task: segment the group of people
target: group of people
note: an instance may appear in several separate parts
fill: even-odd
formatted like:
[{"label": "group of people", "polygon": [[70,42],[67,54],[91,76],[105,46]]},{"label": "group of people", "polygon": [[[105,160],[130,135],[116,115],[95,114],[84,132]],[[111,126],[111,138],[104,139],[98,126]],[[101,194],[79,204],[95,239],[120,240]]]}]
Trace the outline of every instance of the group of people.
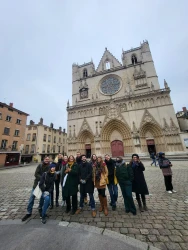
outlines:
[{"label": "group of people", "polygon": [[[118,157],[114,161],[107,153],[104,158],[100,156],[92,155],[90,161],[87,161],[86,156],[77,152],[76,159],[72,154],[69,157],[60,155],[59,153],[57,162],[50,163],[49,157],[45,157],[43,163],[38,165],[35,172],[35,179],[27,209],[27,214],[22,218],[22,222],[26,220],[31,216],[35,198],[34,191],[38,184],[42,192],[38,209],[42,223],[46,224],[46,213],[49,206],[52,210],[54,206],[54,183],[56,192],[55,201],[56,208],[59,206],[59,188],[62,187],[62,199],[63,203],[66,203],[66,213],[79,214],[83,212],[83,208],[87,201],[87,196],[89,196],[89,204],[91,208],[91,214],[94,219],[96,216],[96,211],[94,195],[94,189],[96,188],[98,192],[98,196],[100,203],[99,212],[103,212],[107,217],[108,213],[108,207],[106,193],[106,187],[108,187],[110,198],[110,205],[115,212],[118,195],[118,182],[121,189],[126,213],[131,213],[136,216],[136,209],[131,192],[135,192],[140,212],[143,212],[148,210],[146,203],[146,197],[149,193],[143,172],[145,168],[138,155],[139,154],[133,154],[130,163],[126,164],[122,157]],[[159,164],[163,172],[165,179],[166,191],[173,193],[172,179],[171,162],[166,158],[164,153],[159,154]],[[78,189],[80,192],[79,207],[77,199]]]}]

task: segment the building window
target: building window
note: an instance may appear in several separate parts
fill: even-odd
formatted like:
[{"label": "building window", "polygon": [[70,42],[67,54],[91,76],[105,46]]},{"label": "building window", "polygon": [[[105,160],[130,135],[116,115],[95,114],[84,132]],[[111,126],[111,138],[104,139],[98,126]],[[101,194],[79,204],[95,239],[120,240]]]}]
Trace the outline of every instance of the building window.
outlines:
[{"label": "building window", "polygon": [[31,149],[30,153],[35,153],[35,144],[33,144],[31,145]]},{"label": "building window", "polygon": [[44,127],[44,131],[47,131],[47,127]]},{"label": "building window", "polygon": [[21,124],[21,120],[19,119],[17,119],[16,123],[19,124]]},{"label": "building window", "polygon": [[25,154],[28,154],[29,152],[29,145],[26,145],[25,150]]},{"label": "building window", "polygon": [[56,143],[56,136],[54,136],[54,143]]},{"label": "building window", "polygon": [[27,134],[27,139],[25,140],[30,141],[31,135],[32,134]]},{"label": "building window", "polygon": [[14,136],[19,136],[19,130],[15,130],[15,132]]},{"label": "building window", "polygon": [[0,113],[0,121],[2,118],[2,113]]},{"label": "building window", "polygon": [[36,133],[33,133],[32,137],[32,141],[36,141]]},{"label": "building window", "polygon": [[51,135],[48,135],[48,142],[51,142]]},{"label": "building window", "polygon": [[53,149],[53,153],[55,153],[56,147],[54,144]]},{"label": "building window", "polygon": [[61,143],[61,137],[59,137],[59,143]]},{"label": "building window", "polygon": [[46,144],[43,144],[42,153],[45,153],[46,151]]},{"label": "building window", "polygon": [[137,63],[137,57],[134,55],[132,55],[132,59],[131,57],[132,63],[133,65]]},{"label": "building window", "polygon": [[46,134],[44,134],[43,137],[43,141],[46,142]]},{"label": "building window", "polygon": [[84,78],[88,77],[88,74],[87,69],[84,69],[83,72],[83,78]]},{"label": "building window", "polygon": [[47,153],[50,153],[50,145],[48,145],[47,148]]},{"label": "building window", "polygon": [[1,149],[6,149],[8,141],[6,140],[2,140],[1,145]]},{"label": "building window", "polygon": [[36,130],[38,128],[35,126],[33,126],[33,130]]},{"label": "building window", "polygon": [[10,128],[5,127],[4,129],[4,133],[5,135],[9,135],[10,131]]},{"label": "building window", "polygon": [[60,153],[61,147],[62,146],[58,146],[58,153]]},{"label": "building window", "polygon": [[105,64],[106,66],[106,70],[110,69],[110,62],[107,61]]},{"label": "building window", "polygon": [[12,148],[12,150],[17,150],[17,145],[18,141],[13,141]]},{"label": "building window", "polygon": [[28,130],[32,130],[32,127],[30,126],[29,125]]},{"label": "building window", "polygon": [[5,120],[10,122],[11,120],[11,116],[7,116],[6,118],[7,119]]}]

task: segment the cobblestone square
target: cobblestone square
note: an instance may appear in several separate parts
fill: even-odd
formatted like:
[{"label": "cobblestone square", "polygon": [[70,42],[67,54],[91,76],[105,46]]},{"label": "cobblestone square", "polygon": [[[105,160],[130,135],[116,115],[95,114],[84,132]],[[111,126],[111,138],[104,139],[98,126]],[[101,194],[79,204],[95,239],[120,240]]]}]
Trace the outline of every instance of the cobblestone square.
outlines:
[{"label": "cobblestone square", "polygon": [[[53,219],[71,222],[77,222],[102,228],[106,228],[137,239],[146,242],[150,245],[156,246],[160,249],[178,250],[179,249],[188,249],[188,163],[185,161],[174,161],[172,169],[173,171],[173,181],[174,189],[178,192],[173,194],[169,194],[165,191],[165,187],[162,172],[158,167],[151,166],[149,161],[144,162],[146,168],[145,175],[150,194],[147,198],[148,211],[141,213],[137,210],[137,215],[127,214],[125,212],[121,192],[119,187],[119,196],[116,211],[113,211],[109,205],[109,214],[106,218],[103,213],[97,212],[96,218],[92,218],[89,206],[85,206],[83,214],[70,216],[72,215],[65,213],[65,207],[56,207],[52,210],[48,210],[49,220]],[[26,167],[1,170],[0,173],[0,220],[15,219],[21,219],[26,213],[26,209],[31,190],[33,183],[36,165],[31,165]],[[39,216],[37,208],[38,204],[38,200],[36,199],[33,212],[31,219],[39,219]],[[95,198],[98,210],[99,205],[97,191],[95,189]],[[135,203],[138,208],[137,204],[135,199]],[[107,191],[108,197],[109,201],[109,195]]]}]

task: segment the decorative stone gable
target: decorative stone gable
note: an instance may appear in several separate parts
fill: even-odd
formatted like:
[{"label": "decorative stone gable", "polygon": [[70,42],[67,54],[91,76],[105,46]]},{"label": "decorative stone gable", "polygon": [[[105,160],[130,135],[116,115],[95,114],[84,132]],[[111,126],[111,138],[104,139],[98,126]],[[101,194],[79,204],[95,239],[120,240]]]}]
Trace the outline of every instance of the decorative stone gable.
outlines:
[{"label": "decorative stone gable", "polygon": [[154,118],[149,112],[146,108],[146,110],[144,112],[140,126],[141,127],[147,123],[152,123],[158,125],[160,128],[160,126],[156,120]]},{"label": "decorative stone gable", "polygon": [[88,131],[93,134],[92,130],[87,121],[85,117],[84,119],[80,129],[79,134],[81,134],[81,132],[86,131]]}]

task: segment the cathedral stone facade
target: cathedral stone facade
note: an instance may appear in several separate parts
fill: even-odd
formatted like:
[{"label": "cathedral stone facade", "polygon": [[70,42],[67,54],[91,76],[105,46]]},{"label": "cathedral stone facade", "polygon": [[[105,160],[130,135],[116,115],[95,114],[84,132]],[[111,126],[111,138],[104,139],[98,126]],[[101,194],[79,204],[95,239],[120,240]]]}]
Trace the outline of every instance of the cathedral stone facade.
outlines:
[{"label": "cathedral stone facade", "polygon": [[72,106],[67,102],[68,122],[68,137],[67,141],[68,145],[68,153],[75,155],[77,151],[86,154],[88,158],[93,153],[104,156],[107,153],[114,157],[119,156],[129,156],[133,153],[137,153],[146,157],[151,152],[155,152],[164,151],[168,154],[181,154],[184,150],[180,136],[179,127],[170,95],[170,89],[166,81],[164,81],[164,88],[161,89],[159,83],[148,42],[144,41],[139,47],[126,51],[122,51],[122,63],[112,55],[108,49],[106,48],[97,68],[92,61],[83,65],[73,64],[72,69]]}]

